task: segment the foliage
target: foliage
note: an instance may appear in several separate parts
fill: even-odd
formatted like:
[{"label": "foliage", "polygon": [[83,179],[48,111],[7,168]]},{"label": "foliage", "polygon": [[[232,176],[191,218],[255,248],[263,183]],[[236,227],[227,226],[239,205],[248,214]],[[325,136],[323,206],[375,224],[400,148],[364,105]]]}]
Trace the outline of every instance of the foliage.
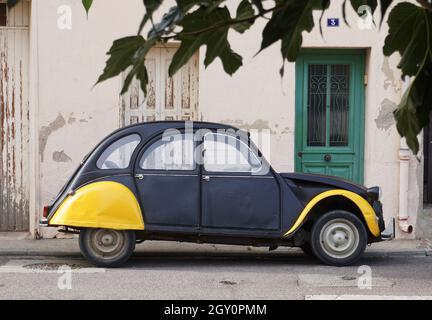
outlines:
[{"label": "foliage", "polygon": [[[301,48],[303,31],[310,32],[314,26],[312,11],[317,10],[322,11],[321,19],[331,0],[238,0],[234,17],[227,8],[228,0],[176,0],[176,5],[167,10],[160,21],[153,21],[154,13],[160,9],[163,0],[143,0],[145,11],[136,35],[115,40],[107,53],[109,57],[104,70],[97,83],[126,72],[122,93],[126,92],[134,77],[140,81],[142,89],[145,93],[148,82],[147,70],[144,63],[148,52],[156,44],[176,40],[181,44],[172,61],[168,72],[172,76],[203,46],[207,47],[204,62],[206,67],[218,58],[222,63],[225,72],[231,75],[242,66],[242,57],[232,50],[228,37],[230,31],[242,34],[259,20],[265,20],[267,25],[263,28],[260,52],[276,42],[280,42],[282,60],[295,61]],[[388,18],[389,30],[383,49],[384,54],[388,56],[397,51],[402,56],[399,65],[403,77],[412,77],[411,83],[405,92],[395,113],[397,128],[401,136],[405,136],[409,147],[417,154],[419,147],[417,136],[421,130],[429,121],[429,114],[432,108],[432,0],[417,0],[417,4],[406,2],[399,3],[391,11]],[[374,13],[379,7],[381,14],[380,26],[393,0],[344,0],[342,7],[343,17],[346,23],[346,8],[349,4],[357,11],[363,5],[369,6]],[[91,7],[94,0],[82,0],[86,13]],[[9,7],[14,5],[21,0],[8,0]],[[143,31],[146,26],[151,30],[143,37]],[[280,74],[283,75],[283,62]]]}]

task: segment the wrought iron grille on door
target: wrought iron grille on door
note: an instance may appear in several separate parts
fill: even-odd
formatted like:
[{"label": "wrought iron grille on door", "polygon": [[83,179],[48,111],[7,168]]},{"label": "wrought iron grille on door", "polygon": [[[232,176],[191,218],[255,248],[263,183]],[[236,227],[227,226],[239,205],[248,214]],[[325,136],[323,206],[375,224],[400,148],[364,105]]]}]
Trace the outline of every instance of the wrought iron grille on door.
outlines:
[{"label": "wrought iron grille on door", "polygon": [[308,146],[322,146],[341,147],[348,146],[349,133],[348,129],[349,123],[349,84],[350,66],[347,64],[312,64],[308,66],[308,76],[309,80],[308,89],[308,101],[307,105],[308,113],[308,121],[307,126],[308,130],[307,142]]}]

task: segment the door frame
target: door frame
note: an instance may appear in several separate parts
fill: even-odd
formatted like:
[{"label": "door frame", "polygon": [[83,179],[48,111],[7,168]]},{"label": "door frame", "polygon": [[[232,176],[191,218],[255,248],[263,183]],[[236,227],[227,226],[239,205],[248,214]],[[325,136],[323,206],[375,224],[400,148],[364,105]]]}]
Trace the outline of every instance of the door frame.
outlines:
[{"label": "door frame", "polygon": [[[308,48],[306,49],[301,49],[299,56],[296,62],[295,70],[295,142],[294,163],[296,172],[301,172],[301,160],[297,153],[303,150],[304,136],[306,127],[304,123],[303,110],[303,102],[305,98],[305,94],[304,88],[307,80],[304,76],[306,71],[304,67],[305,60],[315,60],[319,62],[333,59],[342,60],[349,58],[354,66],[354,71],[350,78],[354,91],[353,96],[353,100],[361,107],[356,109],[350,122],[354,119],[361,119],[357,129],[361,134],[355,134],[355,130],[350,126],[350,133],[351,141],[348,142],[353,144],[353,148],[356,160],[353,165],[353,180],[362,184],[364,179],[364,152],[365,130],[365,86],[363,81],[365,73],[365,50],[359,49],[334,49]],[[313,148],[318,152],[325,152],[325,148]],[[332,151],[332,153],[338,153],[338,151]]]}]

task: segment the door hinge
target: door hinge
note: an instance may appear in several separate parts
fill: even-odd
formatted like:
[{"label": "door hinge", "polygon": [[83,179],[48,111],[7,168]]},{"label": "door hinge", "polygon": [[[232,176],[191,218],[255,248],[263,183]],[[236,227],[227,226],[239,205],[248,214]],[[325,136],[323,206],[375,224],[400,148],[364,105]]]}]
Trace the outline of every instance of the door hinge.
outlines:
[{"label": "door hinge", "polygon": [[366,86],[368,83],[368,76],[366,73],[364,76],[364,85]]}]

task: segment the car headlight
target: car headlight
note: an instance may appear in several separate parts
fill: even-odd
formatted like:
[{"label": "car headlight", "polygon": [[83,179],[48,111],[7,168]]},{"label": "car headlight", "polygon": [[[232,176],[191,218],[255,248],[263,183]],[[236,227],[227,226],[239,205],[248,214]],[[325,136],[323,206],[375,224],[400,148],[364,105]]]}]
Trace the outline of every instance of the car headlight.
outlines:
[{"label": "car headlight", "polygon": [[380,200],[382,195],[382,189],[378,186],[373,186],[375,187],[368,188],[367,191],[368,196],[372,198],[374,200]]}]

